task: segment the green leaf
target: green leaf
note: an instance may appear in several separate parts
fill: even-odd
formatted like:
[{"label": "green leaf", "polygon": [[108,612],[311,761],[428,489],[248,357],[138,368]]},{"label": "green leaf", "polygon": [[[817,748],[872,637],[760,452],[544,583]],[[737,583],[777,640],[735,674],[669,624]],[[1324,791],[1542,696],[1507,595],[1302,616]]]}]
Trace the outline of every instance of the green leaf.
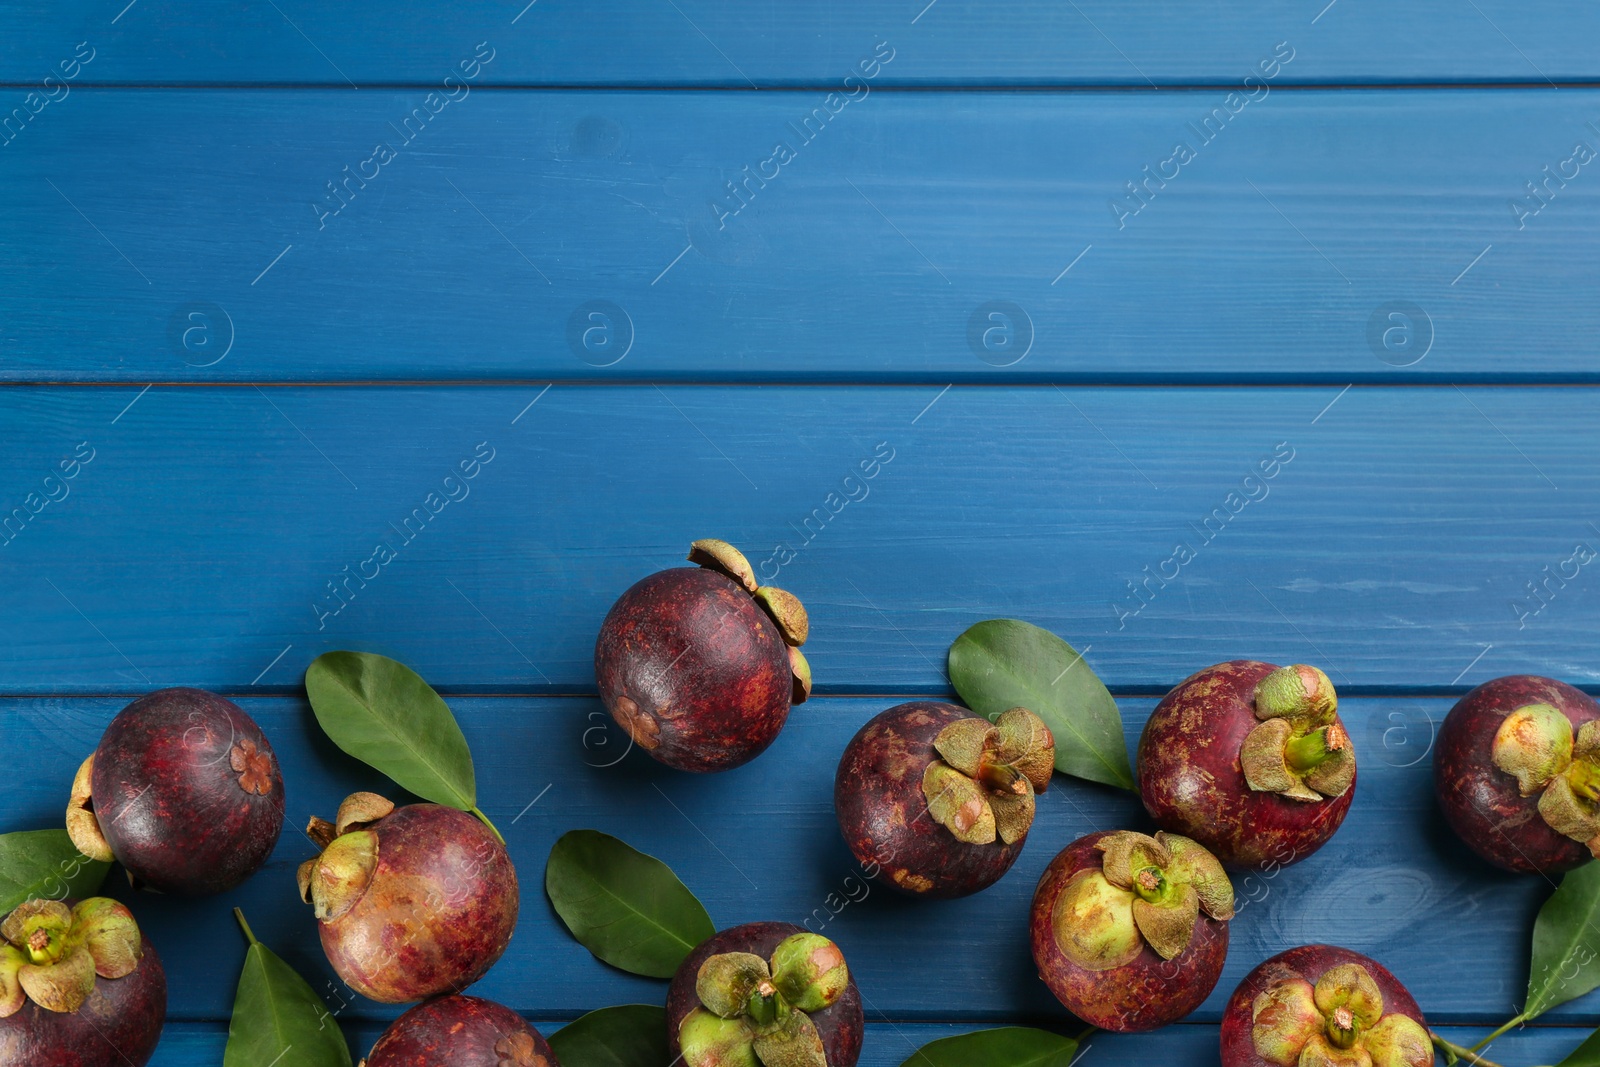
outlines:
[{"label": "green leaf", "polygon": [[260,1067],[291,1063],[298,1067],[349,1067],[352,1062],[346,1039],[322,1000],[290,966],[255,939],[240,910],[234,912],[250,944],[239,980],[222,1067]]},{"label": "green leaf", "polygon": [[1043,1030],[1021,1027],[1006,1027],[986,1030],[934,1041],[925,1045],[904,1062],[903,1067],[1068,1067],[1079,1048],[1077,1041]]},{"label": "green leaf", "polygon": [[662,1007],[646,1005],[625,1005],[596,1010],[581,1017],[554,1034],[547,1040],[563,1067],[669,1067],[666,1014]]},{"label": "green leaf", "polygon": [[0,916],[6,915],[27,900],[35,898],[61,899],[93,896],[101,887],[112,864],[88,859],[76,849],[64,829],[14,832],[0,835]]},{"label": "green leaf", "polygon": [[1559,1062],[1555,1067],[1600,1067],[1600,1029],[1593,1033],[1571,1053]]},{"label": "green leaf", "polygon": [[1055,769],[1070,775],[1131,790],[1135,788],[1120,714],[1110,693],[1073,648],[1054,634],[1020,620],[998,619],[979,622],[958,637],[947,654],[950,680],[968,707],[992,719],[1012,707],[1024,706],[1043,719],[1055,737]]},{"label": "green leaf", "polygon": [[476,809],[476,786],[472,757],[464,736],[447,704],[418,674],[395,660],[371,653],[336,651],[320,655],[306,671],[306,686],[311,705],[323,730],[343,751],[379,770],[405,789],[425,799],[467,811]]},{"label": "green leaf", "polygon": [[1540,910],[1534,925],[1527,1003],[1522,1014],[1525,1022],[1552,1008],[1587,993],[1600,985],[1600,864],[1592,861],[1564,875],[1559,886]]},{"label": "green leaf", "polygon": [[603,961],[631,973],[663,978],[671,977],[687,955],[716,931],[703,905],[663,862],[636,850],[615,837],[593,830],[574,830],[561,837],[552,848],[545,872],[545,888],[554,908],[575,938]]}]

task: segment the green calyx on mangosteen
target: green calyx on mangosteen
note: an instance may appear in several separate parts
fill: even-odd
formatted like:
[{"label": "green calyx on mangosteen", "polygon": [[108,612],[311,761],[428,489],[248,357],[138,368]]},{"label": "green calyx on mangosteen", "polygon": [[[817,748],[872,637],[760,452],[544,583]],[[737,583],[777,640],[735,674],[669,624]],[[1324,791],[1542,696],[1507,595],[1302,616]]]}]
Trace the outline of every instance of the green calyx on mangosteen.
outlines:
[{"label": "green calyx on mangosteen", "polygon": [[1354,783],[1355,758],[1348,734],[1337,719],[1337,697],[1330,679],[1320,669],[1305,664],[1279,668],[1261,680],[1255,693],[1254,710],[1261,722],[1245,738],[1239,758],[1249,788],[1310,802],[1341,796]]},{"label": "green calyx on mangosteen", "polygon": [[961,719],[943,728],[932,743],[940,758],[930,762],[922,777],[922,789],[931,817],[963,843],[988,845],[998,838],[1009,846],[1026,836],[1035,815],[1035,794],[1047,791],[1054,760],[1054,739],[1046,724],[1028,709],[1019,707],[1003,712],[993,723],[978,717]]},{"label": "green calyx on mangosteen", "polygon": [[1585,722],[1574,734],[1572,723],[1564,713],[1547,703],[1526,705],[1507,715],[1496,732],[1491,749],[1494,766],[1515,777],[1522,797],[1539,793],[1538,812],[1547,825],[1564,836],[1588,845],[1591,854],[1600,855],[1600,762],[1600,721]]},{"label": "green calyx on mangosteen", "polygon": [[94,990],[96,977],[119,980],[137,968],[142,952],[142,937],[132,914],[123,904],[107,898],[88,898],[71,907],[57,900],[32,899],[17,907],[0,926],[0,1006],[0,1018],[12,1017],[29,1000],[50,1012],[67,1013],[77,1010]]},{"label": "green calyx on mangosteen", "polygon": [[1182,836],[1159,832],[1153,837],[1133,831],[1117,831],[1094,844],[1104,855],[1100,871],[1084,870],[1075,875],[1056,900],[1050,920],[1058,948],[1070,961],[1087,971],[1105,971],[1127,964],[1138,956],[1146,944],[1166,961],[1175,958],[1188,946],[1201,912],[1215,920],[1228,920],[1234,915],[1234,895],[1230,880],[1216,858],[1196,842]]},{"label": "green calyx on mangosteen", "polygon": [[1272,1064],[1302,1067],[1406,1067],[1435,1060],[1429,1032],[1416,1020],[1402,1013],[1385,1014],[1383,993],[1369,972],[1358,963],[1343,963],[1328,970],[1313,984],[1300,977],[1284,978],[1257,995],[1252,1004],[1251,1040],[1258,1056]]},{"label": "green calyx on mangosteen", "polygon": [[849,972],[842,953],[832,941],[813,933],[795,933],[776,945],[770,961],[749,952],[728,952],[710,956],[700,965],[694,988],[701,1005],[683,1018],[678,1037],[686,1067],[828,1067],[821,1035],[809,1016],[834,1004],[849,986]]},{"label": "green calyx on mangosteen", "polygon": [[155,948],[143,937],[129,909],[118,901],[96,896],[79,901],[34,898],[22,903],[0,922],[0,1061],[32,1067],[143,1067],[153,1054],[164,1027],[167,992],[165,974]]}]

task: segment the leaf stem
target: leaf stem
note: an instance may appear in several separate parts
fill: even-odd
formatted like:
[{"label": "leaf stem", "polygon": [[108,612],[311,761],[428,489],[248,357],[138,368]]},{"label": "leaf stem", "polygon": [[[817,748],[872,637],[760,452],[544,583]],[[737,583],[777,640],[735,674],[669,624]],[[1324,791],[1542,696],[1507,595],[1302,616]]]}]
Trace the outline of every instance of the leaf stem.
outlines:
[{"label": "leaf stem", "polygon": [[505,838],[485,814],[485,813],[475,806],[469,810],[489,828],[502,845],[506,844]]},{"label": "leaf stem", "polygon": [[234,907],[233,913],[238,923],[242,929],[250,945],[253,946],[259,944],[244,915],[240,908]]},{"label": "leaf stem", "polygon": [[1491,1042],[1508,1031],[1528,1021],[1530,1017],[1527,1013],[1520,1013],[1478,1042],[1467,1051],[1474,1052],[1485,1047]]},{"label": "leaf stem", "polygon": [[1475,1051],[1455,1044],[1442,1037],[1436,1032],[1430,1030],[1429,1035],[1434,1045],[1447,1054],[1476,1067],[1499,1067],[1499,1065],[1478,1055]]}]

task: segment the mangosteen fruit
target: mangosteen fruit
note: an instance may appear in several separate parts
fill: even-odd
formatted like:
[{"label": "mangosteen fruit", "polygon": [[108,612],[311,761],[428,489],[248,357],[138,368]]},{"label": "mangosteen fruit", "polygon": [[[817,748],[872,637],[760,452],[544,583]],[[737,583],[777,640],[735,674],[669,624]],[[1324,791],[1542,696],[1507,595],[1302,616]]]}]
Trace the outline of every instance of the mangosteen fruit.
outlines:
[{"label": "mangosteen fruit", "polygon": [[1452,707],[1439,731],[1434,754],[1434,789],[1446,820],[1459,837],[1488,862],[1511,871],[1550,874],[1572,870],[1600,853],[1600,703],[1568,684],[1539,676],[1521,675],[1493,679],[1473,689]]},{"label": "mangosteen fruit", "polygon": [[153,1055],[163,1029],[167,996],[166,979],[158,955],[142,935],[128,907],[109,898],[89,898],[76,902],[33,898],[17,907],[0,925],[0,1064],[47,1067],[144,1067]]},{"label": "mangosteen fruit", "polygon": [[864,1022],[860,996],[841,951],[832,941],[790,923],[756,922],[723,931],[698,946],[679,967],[669,987],[667,1001],[668,1051],[673,1062],[689,1067],[854,1067],[860,1054]]},{"label": "mangosteen fruit", "polygon": [[448,995],[427,1001],[403,1013],[382,1034],[367,1057],[361,1061],[362,1067],[560,1067],[560,1063],[539,1031],[514,1011],[492,1001],[465,995]]},{"label": "mangosteen fruit", "polygon": [[909,894],[937,898],[959,897],[983,890],[1003,876],[1019,856],[1035,814],[1035,794],[1047,790],[1054,761],[1054,736],[1040,719],[1025,708],[1012,708],[991,721],[947,702],[915,701],[889,708],[863,726],[846,747],[836,773],[834,801],[842,834],[864,869],[888,885]]},{"label": "mangosteen fruit", "polygon": [[687,558],[700,566],[668,569],[644,578],[625,592],[608,611],[596,643],[595,664],[599,695],[614,718],[636,744],[662,763],[689,772],[714,772],[742,765],[763,752],[782,731],[791,706],[807,699],[811,689],[811,670],[799,648],[808,638],[809,620],[800,600],[779,588],[759,585],[747,558],[723,540],[695,541]]},{"label": "mangosteen fruit", "polygon": [[1261,963],[1238,986],[1225,1007],[1220,1033],[1221,1067],[1433,1067],[1435,1056],[1430,1034],[1417,1003],[1393,974],[1372,959],[1343,948],[1319,944],[1293,948]]},{"label": "mangosteen fruit", "polygon": [[376,793],[355,793],[344,800],[333,824],[313,817],[306,833],[323,851],[298,869],[301,898],[313,905],[324,950],[340,978],[362,995],[381,1003],[401,1003],[462,990],[483,975],[501,957],[513,934],[519,910],[518,880],[505,846],[480,820],[458,809],[425,802],[398,808]]},{"label": "mangosteen fruit", "polygon": [[1338,715],[1334,685],[1320,669],[1305,665],[1281,666],[1239,659],[1198,671],[1170,691],[1151,713],[1138,744],[1136,773],[1142,802],[1158,827],[1197,840],[1227,866],[1257,870],[1285,866],[1311,855],[1339,829],[1353,799],[1357,768],[1351,739]]},{"label": "mangosteen fruit", "polygon": [[76,848],[91,859],[121,862],[133,886],[160,892],[193,895],[215,894],[236,887],[266,862],[279,838],[286,810],[281,772],[271,746],[258,725],[232,701],[196,688],[167,688],[140,697],[118,713],[104,733],[94,753],[80,766],[71,789],[65,825]]},{"label": "mangosteen fruit", "polygon": [[1211,993],[1221,973],[1228,947],[1228,921],[1234,913],[1234,892],[1222,865],[1208,850],[1189,838],[1160,831],[1153,837],[1130,830],[1093,833],[1069,845],[1047,866],[1033,897],[1030,926],[1033,956],[1041,979],[1067,1008],[1090,1025],[1113,1032],[1136,1032],[1163,1026],[1188,1015]]}]

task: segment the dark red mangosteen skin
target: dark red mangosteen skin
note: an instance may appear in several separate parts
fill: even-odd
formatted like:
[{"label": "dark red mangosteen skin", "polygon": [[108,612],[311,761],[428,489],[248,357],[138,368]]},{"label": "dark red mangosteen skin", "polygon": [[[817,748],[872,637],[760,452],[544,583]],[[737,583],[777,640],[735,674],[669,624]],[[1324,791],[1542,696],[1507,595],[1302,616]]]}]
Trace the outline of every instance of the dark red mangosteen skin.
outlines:
[{"label": "dark red mangosteen skin", "polygon": [[[232,701],[196,688],[167,688],[150,693],[125,707],[107,728],[96,751],[91,786],[95,816],[111,850],[139,886],[162,892],[193,895],[215,894],[236,887],[264,864],[277,843],[284,819],[285,802],[281,771],[270,744],[258,725]],[[244,771],[235,769],[235,752],[247,760]]]},{"label": "dark red mangosteen skin", "polygon": [[[679,967],[669,987],[666,1004],[669,1060],[675,1064],[680,1062],[681,1049],[678,1034],[684,1019],[696,1008],[701,1006],[695,987],[700,966],[709,956],[730,952],[748,952],[769,960],[776,947],[789,936],[807,931],[801,926],[780,922],[754,922],[728,929],[710,938],[695,949]],[[852,973],[846,990],[833,1005],[809,1015],[822,1039],[828,1067],[855,1067],[860,1054],[864,1030],[864,1019],[859,991]]]},{"label": "dark red mangosteen skin", "polygon": [[1415,1000],[1393,974],[1380,964],[1368,957],[1344,948],[1319,944],[1294,948],[1269,958],[1249,973],[1232,994],[1223,1013],[1220,1037],[1222,1067],[1277,1067],[1256,1053],[1253,1041],[1253,1002],[1258,995],[1279,981],[1299,977],[1314,985],[1331,968],[1348,963],[1360,965],[1372,976],[1382,994],[1385,1014],[1406,1014],[1426,1029],[1427,1024]]},{"label": "dark red mangosteen skin", "polygon": [[1007,846],[999,840],[981,845],[962,842],[930,816],[921,782],[927,766],[938,758],[932,740],[949,724],[976,715],[967,709],[943,702],[915,701],[893,706],[866,723],[847,745],[836,774],[834,801],[841,832],[858,860],[883,883],[910,895],[934,898],[960,897],[977,892],[1000,880],[1020,854],[1027,837]]},{"label": "dark red mangosteen skin", "polygon": [[499,959],[512,937],[520,907],[518,879],[507,851],[482,822],[466,812],[434,803],[403,806],[367,828],[378,833],[378,865],[365,892],[345,915],[318,924],[323,947],[337,974],[359,993],[381,1003],[402,1003],[463,989],[480,978]]},{"label": "dark red mangosteen skin", "polygon": [[1200,913],[1189,945],[1169,962],[1146,945],[1130,963],[1103,971],[1088,971],[1067,958],[1055,942],[1051,919],[1058,898],[1072,876],[1083,870],[1101,870],[1104,855],[1094,844],[1114,831],[1101,831],[1079,839],[1058,854],[1044,872],[1035,893],[1030,916],[1030,932],[1033,956],[1041,979],[1062,1004],[1088,1024],[1112,1032],[1140,1032],[1167,1025],[1193,1012],[1215,988],[1226,958],[1229,939],[1228,924]]},{"label": "dark red mangosteen skin", "polygon": [[432,999],[403,1013],[383,1033],[364,1062],[365,1067],[499,1067],[507,1061],[495,1046],[518,1033],[531,1036],[534,1048],[531,1067],[561,1067],[558,1060],[539,1031],[513,1010],[494,1002],[472,996],[454,995]]},{"label": "dark red mangosteen skin", "polygon": [[596,643],[595,666],[599,693],[608,710],[638,746],[663,763],[688,772],[715,772],[742,765],[760,754],[775,740],[786,722],[794,683],[789,652],[776,625],[739,583],[712,569],[691,567],[667,569],[641,580],[625,592],[608,612]]},{"label": "dark red mangosteen skin", "polygon": [[1573,725],[1574,735],[1584,723],[1600,718],[1600,704],[1576,688],[1556,680],[1532,675],[1518,675],[1493,679],[1473,689],[1454,705],[1440,728],[1434,750],[1434,785],[1440,808],[1453,831],[1480,856],[1503,869],[1525,873],[1560,873],[1576,868],[1592,859],[1586,845],[1556,832],[1543,820],[1537,809],[1539,794],[1521,797],[1515,777],[1494,766],[1492,752],[1494,736],[1505,716],[1526,705],[1544,703],[1561,710]]},{"label": "dark red mangosteen skin", "polygon": [[96,978],[94,992],[74,1013],[55,1013],[39,1007],[29,999],[17,1013],[0,1020],[0,1064],[17,1067],[145,1067],[157,1047],[165,1021],[167,998],[166,977],[159,957],[148,939],[143,939],[140,963],[132,972],[119,979]]},{"label": "dark red mangosteen skin", "polygon": [[1246,735],[1258,724],[1253,705],[1256,686],[1278,666],[1258,661],[1236,660],[1211,666],[1190,676],[1168,693],[1154,709],[1141,735],[1137,753],[1137,779],[1142,800],[1153,821],[1162,829],[1198,840],[1228,867],[1258,870],[1286,866],[1310,856],[1340,828],[1355,794],[1356,781],[1339,797],[1310,802],[1250,789],[1240,765],[1240,751]]}]

